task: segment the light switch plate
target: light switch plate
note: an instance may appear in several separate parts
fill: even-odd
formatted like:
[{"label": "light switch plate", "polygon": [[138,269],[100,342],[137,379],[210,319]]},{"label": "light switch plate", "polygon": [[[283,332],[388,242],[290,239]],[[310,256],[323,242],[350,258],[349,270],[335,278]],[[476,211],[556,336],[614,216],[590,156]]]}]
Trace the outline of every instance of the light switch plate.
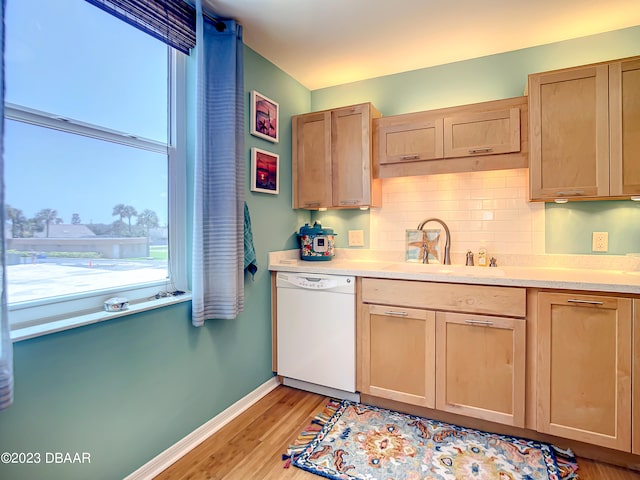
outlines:
[{"label": "light switch plate", "polygon": [[608,232],[593,232],[592,237],[592,251],[597,252],[608,252]]},{"label": "light switch plate", "polygon": [[363,230],[349,230],[348,233],[348,242],[349,246],[364,246],[364,234]]}]

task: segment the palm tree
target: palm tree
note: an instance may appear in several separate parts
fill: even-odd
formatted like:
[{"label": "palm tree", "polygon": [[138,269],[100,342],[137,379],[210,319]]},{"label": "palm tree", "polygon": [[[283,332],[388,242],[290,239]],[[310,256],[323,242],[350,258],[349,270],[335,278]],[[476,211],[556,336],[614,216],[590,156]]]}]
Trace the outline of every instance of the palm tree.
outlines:
[{"label": "palm tree", "polygon": [[12,225],[11,230],[11,234],[12,238],[20,238],[24,237],[25,227],[27,223],[27,219],[23,214],[22,210],[12,207],[8,204],[5,205],[6,218],[10,220]]},{"label": "palm tree", "polygon": [[137,225],[141,225],[143,228],[143,232],[145,236],[148,236],[151,228],[159,227],[159,220],[157,214],[153,210],[145,209],[141,213],[137,215]]},{"label": "palm tree", "polygon": [[149,233],[151,228],[156,228],[159,224],[159,220],[157,214],[153,211],[149,209],[145,209],[138,215],[137,220],[137,225],[143,226],[143,233],[146,238],[146,253],[148,258],[150,255],[150,245]]},{"label": "palm tree", "polygon": [[112,216],[119,216],[120,218],[120,223],[122,226],[124,219],[124,213],[126,206],[122,203],[115,205],[113,208]]},{"label": "palm tree", "polygon": [[113,211],[112,216],[116,216],[116,215],[120,216],[120,225],[122,229],[124,222],[124,218],[128,218],[129,230],[130,237],[132,233],[131,222],[131,217],[139,215],[133,206],[122,204],[118,204],[113,207]]},{"label": "palm tree", "polygon": [[131,217],[139,215],[136,209],[132,206],[128,205],[126,205],[123,211],[122,215],[128,219],[129,232],[129,236],[131,236],[132,232]]},{"label": "palm tree", "polygon": [[58,217],[58,211],[51,209],[41,209],[36,215],[35,219],[40,225],[44,223],[45,227],[46,237],[49,238],[49,227],[52,222],[57,223],[55,224],[60,224],[63,220]]}]

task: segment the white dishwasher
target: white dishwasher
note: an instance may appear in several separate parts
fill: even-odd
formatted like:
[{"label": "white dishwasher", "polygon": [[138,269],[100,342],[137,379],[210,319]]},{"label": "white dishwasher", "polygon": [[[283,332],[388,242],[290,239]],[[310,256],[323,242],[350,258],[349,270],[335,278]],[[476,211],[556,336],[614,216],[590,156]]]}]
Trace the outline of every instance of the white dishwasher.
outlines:
[{"label": "white dishwasher", "polygon": [[356,394],[355,379],[356,354],[355,349],[355,277],[317,274],[278,272],[276,277],[277,301],[276,313],[277,317],[277,372],[283,379],[286,385],[340,398],[346,398],[358,401],[360,396]]}]

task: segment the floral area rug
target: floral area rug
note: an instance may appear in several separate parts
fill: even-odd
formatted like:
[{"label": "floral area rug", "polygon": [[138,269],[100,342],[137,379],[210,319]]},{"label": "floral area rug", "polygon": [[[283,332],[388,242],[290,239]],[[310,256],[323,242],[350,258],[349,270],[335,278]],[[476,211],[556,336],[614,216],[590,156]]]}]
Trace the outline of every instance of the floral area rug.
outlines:
[{"label": "floral area rug", "polygon": [[329,479],[401,480],[544,480],[577,479],[577,464],[571,450],[563,451],[552,445],[520,438],[489,433],[344,400],[330,402],[283,457],[286,469],[290,464]]}]

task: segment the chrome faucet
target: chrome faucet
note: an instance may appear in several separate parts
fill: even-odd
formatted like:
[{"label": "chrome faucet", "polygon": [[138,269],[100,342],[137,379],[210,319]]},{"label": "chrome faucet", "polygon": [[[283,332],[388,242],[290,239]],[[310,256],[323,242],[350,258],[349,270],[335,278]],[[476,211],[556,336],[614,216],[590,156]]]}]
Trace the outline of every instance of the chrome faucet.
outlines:
[{"label": "chrome faucet", "polygon": [[[451,264],[450,253],[450,232],[448,226],[441,220],[437,218],[430,218],[422,221],[417,228],[419,230],[423,230],[424,226],[429,222],[436,222],[440,224],[444,228],[446,236],[445,244],[444,249],[444,264],[449,265]],[[428,263],[428,253],[425,248],[425,252],[423,254],[423,263]]]}]

